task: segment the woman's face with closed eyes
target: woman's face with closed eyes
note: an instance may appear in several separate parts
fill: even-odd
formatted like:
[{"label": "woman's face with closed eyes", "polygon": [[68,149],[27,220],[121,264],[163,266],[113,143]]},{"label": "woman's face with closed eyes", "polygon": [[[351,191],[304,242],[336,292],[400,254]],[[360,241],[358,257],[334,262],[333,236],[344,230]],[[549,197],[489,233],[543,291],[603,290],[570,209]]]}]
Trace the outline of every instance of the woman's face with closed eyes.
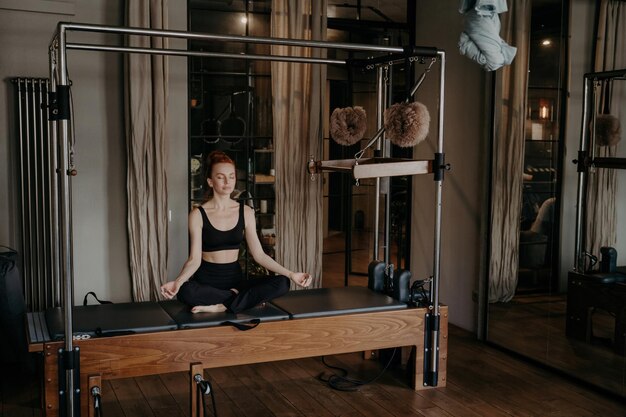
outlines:
[{"label": "woman's face with closed eyes", "polygon": [[236,174],[234,165],[226,162],[218,163],[213,166],[211,176],[207,180],[209,186],[213,189],[214,193],[224,195],[229,195],[233,192],[236,182]]}]

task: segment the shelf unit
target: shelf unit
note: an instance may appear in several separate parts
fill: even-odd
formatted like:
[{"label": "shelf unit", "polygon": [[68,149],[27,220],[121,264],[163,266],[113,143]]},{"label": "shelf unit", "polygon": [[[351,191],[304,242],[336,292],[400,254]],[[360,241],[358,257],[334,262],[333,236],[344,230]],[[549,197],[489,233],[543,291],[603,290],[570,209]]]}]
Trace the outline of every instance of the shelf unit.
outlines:
[{"label": "shelf unit", "polygon": [[518,292],[544,292],[556,287],[558,278],[558,221],[557,197],[560,193],[561,186],[562,142],[563,133],[562,124],[562,105],[563,89],[560,85],[561,80],[550,72],[535,70],[537,64],[536,58],[529,63],[533,74],[528,90],[526,122],[521,216],[520,221],[520,242]]},{"label": "shelf unit", "polygon": [[[189,97],[189,207],[200,204],[206,200],[204,159],[211,151],[220,150],[228,154],[236,164],[237,181],[233,197],[255,209],[258,234],[265,252],[274,257],[275,232],[270,241],[264,233],[273,229],[275,200],[274,177],[269,177],[274,171],[274,158],[272,146],[272,120],[270,62],[192,57],[188,61]],[[207,6],[198,4],[189,7],[188,23],[190,31],[256,36],[269,36],[270,24],[269,10],[262,5],[243,1],[241,4]],[[269,52],[269,45],[239,45],[223,43],[210,44],[210,50],[222,47],[225,52],[259,53],[264,54]],[[266,273],[249,256],[244,243],[242,247],[240,261],[247,275],[257,275]],[[197,50],[209,48],[207,43],[190,41],[190,48]]]}]

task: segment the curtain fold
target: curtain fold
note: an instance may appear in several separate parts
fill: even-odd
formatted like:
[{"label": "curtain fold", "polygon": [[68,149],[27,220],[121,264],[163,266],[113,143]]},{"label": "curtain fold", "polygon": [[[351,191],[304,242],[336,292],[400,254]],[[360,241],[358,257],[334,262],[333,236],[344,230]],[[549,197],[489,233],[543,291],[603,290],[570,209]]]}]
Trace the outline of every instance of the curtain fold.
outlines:
[{"label": "curtain fold", "polygon": [[[271,66],[273,118],[273,135],[276,165],[276,228],[277,242],[276,253],[277,261],[292,270],[310,272],[313,277],[312,287],[321,287],[323,234],[322,187],[321,181],[311,181],[305,167],[312,154],[316,158],[321,157],[322,135],[322,107],[326,73],[325,65],[277,62],[272,62]],[[327,0],[272,0],[272,37],[325,40]],[[317,48],[309,48],[275,45],[271,47],[273,54],[303,56],[321,56],[325,53]]]},{"label": "curtain fold", "polygon": [[[616,228],[617,223],[616,210],[617,172],[613,169],[596,169],[590,171],[588,179],[586,200],[585,250],[599,257],[601,246],[613,246],[617,243]],[[599,6],[595,50],[594,71],[605,71],[626,68],[626,3],[622,1],[608,0],[602,0]],[[618,118],[623,126],[626,122],[626,108],[621,105],[626,97],[623,81],[602,85],[601,90],[595,91],[599,101],[594,107],[595,114],[609,114]],[[595,146],[595,157],[615,157],[617,153],[617,146]]]},{"label": "curtain fold", "polygon": [[502,36],[508,43],[517,47],[517,55],[512,65],[502,68],[496,79],[495,120],[495,129],[492,156],[491,226],[489,276],[489,302],[506,302],[513,298],[517,284],[518,272],[520,222],[522,195],[522,180],[524,149],[527,87],[531,0],[519,0],[512,3],[509,12],[501,15],[502,23]]},{"label": "curtain fold", "polygon": [[[127,219],[132,295],[134,301],[158,300],[158,288],[167,278],[168,243],[166,156],[165,152],[167,124],[168,77],[167,60],[166,56],[128,54],[125,63],[125,94],[127,161],[127,194],[128,198]],[[127,22],[128,26],[158,29],[167,29],[167,0],[127,0]],[[131,36],[128,42],[130,46],[163,48],[166,44],[166,39]]]}]

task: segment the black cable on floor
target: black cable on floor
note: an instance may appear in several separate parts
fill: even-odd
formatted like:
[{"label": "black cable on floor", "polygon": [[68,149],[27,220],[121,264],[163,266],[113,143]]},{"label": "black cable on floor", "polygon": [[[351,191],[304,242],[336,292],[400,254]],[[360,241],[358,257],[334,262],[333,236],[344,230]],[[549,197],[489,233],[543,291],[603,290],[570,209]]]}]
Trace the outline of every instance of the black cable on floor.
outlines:
[{"label": "black cable on floor", "polygon": [[322,381],[327,383],[333,389],[341,391],[356,391],[361,386],[372,383],[379,379],[386,371],[391,364],[398,348],[394,348],[393,352],[387,363],[378,375],[371,379],[365,381],[346,377],[348,373],[346,369],[339,367],[330,365],[325,361],[325,357],[322,355],[322,363],[327,367],[341,372],[342,375],[333,374],[326,378],[322,374],[318,378]]}]

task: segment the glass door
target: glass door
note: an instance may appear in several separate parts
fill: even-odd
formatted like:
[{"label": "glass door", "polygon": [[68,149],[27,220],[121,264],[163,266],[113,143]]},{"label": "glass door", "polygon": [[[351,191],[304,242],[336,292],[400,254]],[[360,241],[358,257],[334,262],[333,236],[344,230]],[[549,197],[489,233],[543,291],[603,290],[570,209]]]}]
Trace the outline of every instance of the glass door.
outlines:
[{"label": "glass door", "polygon": [[[515,292],[510,300],[493,302],[488,305],[487,341],[556,369],[579,380],[618,395],[625,397],[626,354],[624,350],[624,308],[626,297],[626,286],[620,282],[613,283],[610,276],[586,277],[599,271],[586,271],[585,275],[560,269],[560,254],[575,250],[572,231],[577,224],[559,218],[566,208],[576,206],[576,192],[562,193],[564,166],[565,126],[568,116],[580,120],[579,109],[567,112],[566,103],[583,103],[581,97],[570,97],[568,86],[583,83],[582,79],[565,80],[571,70],[566,66],[569,35],[570,3],[563,0],[532,1],[530,29],[530,42],[523,164],[522,206],[519,222],[519,259]],[[618,186],[615,195],[618,207],[624,207],[624,186]],[[621,247],[619,237],[625,226],[618,219],[624,211],[616,210],[618,240],[616,246]],[[626,183],[622,170],[618,172],[617,184]],[[566,170],[570,176],[577,176],[575,168]],[[578,148],[579,137],[568,141]],[[496,111],[506,104],[495,103]],[[572,26],[571,33],[582,29]],[[576,155],[576,150],[569,150],[570,155]],[[584,193],[590,195],[589,187]]]}]

